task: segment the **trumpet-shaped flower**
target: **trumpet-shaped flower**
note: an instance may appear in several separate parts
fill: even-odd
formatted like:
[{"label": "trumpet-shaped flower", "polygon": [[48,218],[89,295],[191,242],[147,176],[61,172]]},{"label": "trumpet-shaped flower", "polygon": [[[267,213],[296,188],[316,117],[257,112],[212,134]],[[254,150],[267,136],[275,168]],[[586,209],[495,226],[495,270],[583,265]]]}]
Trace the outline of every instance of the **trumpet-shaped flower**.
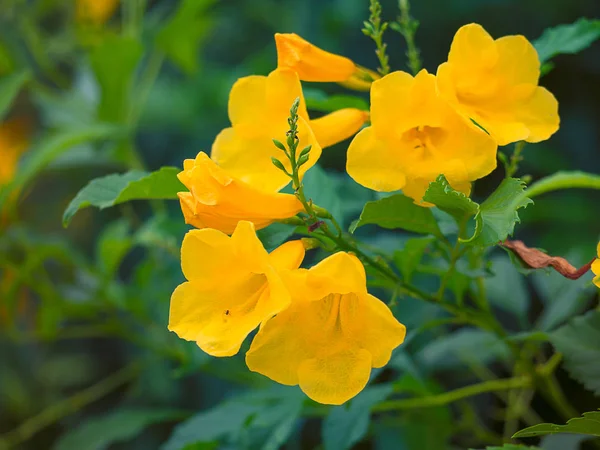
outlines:
[{"label": "trumpet-shaped flower", "polygon": [[455,112],[436,94],[435,77],[423,70],[414,77],[404,72],[394,72],[373,83],[371,94],[371,126],[364,129],[354,138],[348,150],[347,169],[350,176],[361,185],[377,191],[392,191],[400,189],[418,203],[422,203],[422,198],[430,182],[434,181],[439,174],[444,174],[453,188],[468,194],[470,190],[470,182],[489,174],[496,166],[496,143],[491,137]]},{"label": "trumpet-shaped flower", "polygon": [[278,68],[289,68],[297,72],[300,80],[312,82],[337,82],[357,90],[369,90],[371,83],[381,77],[374,72],[356,65],[353,61],[348,58],[328,52],[310,43],[294,33],[275,33],[278,63]]},{"label": "trumpet-shaped flower", "polygon": [[180,180],[190,191],[178,193],[183,214],[187,223],[197,228],[213,228],[228,234],[232,233],[240,220],[246,220],[252,222],[257,229],[263,228],[277,220],[291,217],[303,210],[303,206],[294,195],[268,192],[260,190],[242,181],[231,176],[207,156],[204,152],[200,152],[194,160],[190,159],[184,160],[184,170],[177,176]]},{"label": "trumpet-shaped flower", "polygon": [[392,350],[403,342],[405,335],[405,327],[395,319],[388,307],[378,299],[367,293],[365,271],[360,261],[351,254],[340,252],[329,257],[309,270],[302,269],[283,273],[284,279],[292,295],[292,305],[262,325],[245,357],[248,367],[282,384],[299,386],[309,397],[318,402],[328,404],[341,404],[358,394],[367,384],[372,368],[382,367],[389,361]]},{"label": "trumpet-shaped flower", "polygon": [[290,303],[290,296],[279,275],[279,271],[295,269],[300,265],[304,256],[304,247],[301,241],[290,241],[268,254],[257,237],[252,222],[241,221],[231,237],[217,230],[211,229],[193,230],[187,233],[182,244],[181,255],[182,269],[187,281],[177,287],[172,294],[169,321],[169,330],[176,332],[180,338],[196,342],[201,349],[212,356],[230,356],[236,354],[247,335],[263,322],[286,308]]},{"label": "trumpet-shaped flower", "polygon": [[4,185],[13,180],[15,174],[19,158],[23,152],[27,149],[28,145],[28,136],[27,138],[28,124],[24,119],[16,118],[0,124],[0,162],[0,186]]},{"label": "trumpet-shaped flower", "polygon": [[472,119],[490,133],[501,146],[521,140],[536,142],[546,140],[559,129],[558,103],[553,95],[546,89],[537,85],[540,75],[540,63],[536,50],[528,40],[522,36],[507,36],[494,40],[480,25],[470,24],[459,28],[453,40],[447,62],[439,66],[437,73],[437,84],[440,94],[458,111],[466,117]]},{"label": "trumpet-shaped flower", "polygon": [[[289,162],[280,149],[273,144],[273,138],[282,139],[290,127],[287,121],[294,99],[300,98],[298,129],[299,150],[312,145],[308,162],[301,167],[300,175],[314,165],[321,153],[321,141],[329,145],[347,138],[359,129],[362,123],[357,124],[356,115],[342,114],[330,119],[328,128],[320,127],[318,137],[311,129],[299,79],[297,73],[289,69],[277,69],[267,76],[251,76],[239,79],[232,88],[229,99],[229,117],[233,126],[223,130],[217,137],[213,145],[211,157],[232,176],[250,184],[259,189],[276,192],[290,182],[290,178],[272,164],[271,157],[279,159],[289,171]],[[357,115],[366,120],[365,112],[359,111]],[[354,131],[349,130],[348,122],[354,123]],[[328,120],[323,118],[316,120]]]},{"label": "trumpet-shaped flower", "polygon": [[79,22],[85,22],[97,25],[102,25],[114,14],[119,4],[119,0],[77,0],[76,5],[76,17]]},{"label": "trumpet-shaped flower", "polygon": [[593,262],[591,267],[592,271],[596,276],[593,280],[593,281],[600,289],[600,243],[598,243],[597,250],[597,252],[598,258]]}]

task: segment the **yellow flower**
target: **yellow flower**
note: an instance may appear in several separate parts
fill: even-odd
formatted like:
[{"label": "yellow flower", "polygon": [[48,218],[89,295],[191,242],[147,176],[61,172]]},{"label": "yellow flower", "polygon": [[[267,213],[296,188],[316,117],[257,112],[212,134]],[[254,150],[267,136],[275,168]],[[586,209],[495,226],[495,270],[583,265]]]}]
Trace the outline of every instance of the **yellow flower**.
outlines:
[{"label": "yellow flower", "polygon": [[538,86],[540,71],[540,63],[536,50],[524,36],[507,36],[494,40],[480,25],[470,24],[459,28],[453,40],[447,62],[439,66],[437,73],[437,84],[440,94],[458,111],[466,117],[472,119],[484,128],[495,138],[499,145],[504,145],[521,140],[536,142],[546,140],[559,129],[558,103],[553,95],[546,89]]},{"label": "yellow flower", "polygon": [[76,0],[76,17],[78,22],[91,23],[97,25],[101,25],[110,19],[115,12],[119,3],[119,0]]},{"label": "yellow flower", "polygon": [[310,43],[294,33],[275,33],[278,62],[278,68],[289,68],[297,72],[300,80],[312,82],[336,82],[344,84],[350,88],[358,90],[369,90],[371,83],[380,77],[377,73],[356,65],[353,61],[348,58],[328,52]]},{"label": "yellow flower", "polygon": [[392,350],[403,342],[405,335],[405,327],[395,319],[388,307],[378,299],[367,293],[365,271],[359,260],[351,254],[340,252],[329,257],[309,270],[302,269],[286,272],[282,274],[292,296],[292,305],[262,325],[246,356],[246,362],[250,370],[260,373],[282,384],[297,385],[313,400],[327,404],[341,404],[358,394],[367,384],[372,368],[382,367],[389,361]]},{"label": "yellow flower", "polygon": [[190,159],[184,160],[184,170],[177,176],[180,180],[190,191],[178,193],[183,214],[187,223],[197,228],[213,228],[228,234],[232,233],[240,220],[246,220],[252,222],[257,229],[263,228],[277,220],[291,217],[303,210],[303,206],[295,196],[290,194],[273,193],[259,190],[248,184],[231,176],[207,156],[204,152],[200,152],[194,160]]},{"label": "yellow flower", "polygon": [[0,165],[0,187],[9,183],[14,177],[19,159],[21,155],[28,147],[28,123],[25,119],[17,118],[5,122],[0,125],[0,159],[2,162]]},{"label": "yellow flower", "polygon": [[591,267],[592,271],[596,276],[593,280],[593,281],[600,289],[600,243],[598,243],[597,249],[598,259],[597,259],[593,262]]},{"label": "yellow flower", "polygon": [[496,143],[484,132],[452,110],[436,93],[435,77],[423,70],[414,77],[404,72],[394,72],[373,83],[371,94],[371,126],[364,129],[354,138],[348,150],[347,169],[350,176],[361,185],[377,191],[392,191],[400,189],[418,203],[422,203],[422,198],[430,182],[434,181],[438,175],[444,174],[453,188],[468,194],[470,190],[470,182],[489,174],[496,166]]},{"label": "yellow flower", "polygon": [[[311,128],[298,75],[290,69],[277,69],[267,76],[250,76],[239,79],[234,85],[230,93],[228,109],[232,127],[224,129],[217,137],[213,145],[211,156],[228,174],[250,184],[259,189],[276,192],[290,182],[290,178],[272,164],[271,157],[279,159],[289,171],[289,163],[281,150],[274,146],[273,138],[283,141],[289,126],[287,122],[290,109],[295,99],[300,97],[299,118],[299,151],[311,144],[310,159],[300,168],[301,175],[316,163],[321,153],[321,141],[327,145],[331,145],[347,138],[363,125],[356,120],[357,115],[367,120],[363,111],[352,114],[346,113],[328,118],[317,119],[318,137],[314,134]],[[328,128],[318,127],[318,121],[328,120]]]},{"label": "yellow flower", "polygon": [[240,221],[232,237],[213,229],[193,230],[187,233],[182,244],[181,255],[182,269],[187,281],[176,288],[171,298],[169,330],[176,332],[180,338],[196,342],[201,349],[212,356],[231,356],[237,353],[246,336],[260,324],[286,308],[290,302],[290,296],[278,273],[279,270],[297,269],[305,256],[302,241],[290,241],[268,254],[257,237],[252,222]]}]

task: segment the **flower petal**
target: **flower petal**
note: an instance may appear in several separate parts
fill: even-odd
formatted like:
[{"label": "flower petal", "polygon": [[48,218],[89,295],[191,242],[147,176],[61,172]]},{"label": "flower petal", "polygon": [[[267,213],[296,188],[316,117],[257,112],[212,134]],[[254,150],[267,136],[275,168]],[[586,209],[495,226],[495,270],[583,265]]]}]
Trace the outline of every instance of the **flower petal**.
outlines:
[{"label": "flower petal", "polygon": [[227,235],[218,230],[206,228],[201,230],[191,230],[184,237],[181,249],[181,262],[184,275],[189,281],[200,280],[212,283],[223,278],[227,271],[235,261],[234,248],[230,239]]},{"label": "flower petal", "polygon": [[366,273],[363,265],[357,257],[349,253],[343,252],[338,252],[326,258],[316,265],[311,268],[308,272],[307,281],[308,286],[314,291],[314,300],[319,299],[324,297],[331,293],[341,294],[354,293],[366,293]]},{"label": "flower petal", "polygon": [[242,125],[248,128],[260,128],[261,123],[264,119],[264,115],[266,111],[267,81],[267,77],[254,75],[241,78],[235,82],[229,94],[228,111],[229,118],[233,127]]},{"label": "flower petal", "polygon": [[269,254],[269,264],[277,270],[288,270],[297,269],[301,264],[305,256],[305,247],[301,240],[297,240],[293,241],[287,242],[278,247]]},{"label": "flower petal", "polygon": [[369,120],[369,113],[355,108],[343,108],[320,118],[311,120],[310,125],[317,140],[322,148],[326,148],[349,138],[358,132],[363,125]]},{"label": "flower petal", "polygon": [[268,254],[263,245],[257,236],[254,224],[248,221],[239,221],[237,226],[231,237],[231,243],[235,248],[235,252],[237,259],[237,263],[248,268],[249,271],[258,272],[259,268],[264,267],[268,265]]},{"label": "flower petal", "polygon": [[389,141],[378,138],[375,133],[373,127],[367,127],[357,134],[349,146],[347,154],[347,164],[346,168],[349,175],[358,183],[373,190],[385,192],[398,190],[403,188],[406,182],[406,177],[403,172],[403,167],[397,156],[394,146]]},{"label": "flower petal", "polygon": [[370,375],[372,362],[371,355],[367,350],[350,348],[334,354],[305,360],[301,363],[298,369],[299,386],[308,397],[320,403],[335,405],[340,405],[354,397],[367,385]]},{"label": "flower petal", "polygon": [[538,87],[530,99],[518,112],[518,117],[529,130],[530,133],[526,140],[528,142],[539,142],[550,138],[559,128],[560,121],[558,113],[558,103],[553,94],[543,87]]}]

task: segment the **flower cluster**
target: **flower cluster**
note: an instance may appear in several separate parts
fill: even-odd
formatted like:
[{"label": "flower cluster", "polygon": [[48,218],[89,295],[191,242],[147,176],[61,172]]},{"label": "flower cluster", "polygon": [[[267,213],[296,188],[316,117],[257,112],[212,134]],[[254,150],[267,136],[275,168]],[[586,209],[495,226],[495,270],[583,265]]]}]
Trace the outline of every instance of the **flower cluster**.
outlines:
[{"label": "flower cluster", "polygon": [[[479,25],[466,25],[456,33],[448,59],[434,75],[423,70],[414,76],[396,71],[383,77],[345,58],[320,49],[292,33],[275,35],[279,66],[267,76],[250,76],[239,79],[230,90],[228,109],[231,126],[221,131],[214,141],[210,157],[201,151],[195,160],[186,160],[179,178],[189,191],[178,194],[186,222],[199,229],[188,232],[182,244],[182,268],[187,281],[174,290],[168,327],[184,339],[195,341],[204,351],[213,356],[236,355],[246,337],[258,328],[245,359],[249,368],[283,384],[298,385],[312,400],[337,405],[355,396],[367,384],[371,370],[389,362],[392,350],[403,342],[406,331],[383,302],[367,293],[365,268],[353,253],[337,252],[309,269],[300,268],[305,252],[303,241],[287,242],[268,255],[255,231],[314,208],[299,192],[303,174],[317,162],[323,149],[356,135],[348,148],[347,171],[359,184],[378,191],[402,190],[419,204],[429,206],[421,200],[430,183],[442,173],[454,188],[468,195],[472,181],[488,175],[496,166],[497,146],[521,140],[536,142],[547,138],[558,129],[557,102],[549,92],[537,85],[541,67],[533,46],[520,35],[493,40]],[[300,81],[335,82],[356,90],[371,90],[370,112],[347,107],[316,119],[309,118]],[[289,143],[303,144],[296,164],[294,152],[275,139],[287,134]],[[293,178],[295,194],[279,193]],[[283,149],[289,160],[278,160]]]}]

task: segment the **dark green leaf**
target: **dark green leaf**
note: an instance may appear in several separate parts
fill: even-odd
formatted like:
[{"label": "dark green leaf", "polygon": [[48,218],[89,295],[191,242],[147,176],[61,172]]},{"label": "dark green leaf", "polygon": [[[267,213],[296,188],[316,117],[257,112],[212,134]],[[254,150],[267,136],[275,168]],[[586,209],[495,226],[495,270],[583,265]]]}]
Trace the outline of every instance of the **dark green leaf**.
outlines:
[{"label": "dark green leaf", "polygon": [[29,71],[21,71],[0,77],[0,122],[2,121],[8,112],[14,100],[25,83],[30,79],[31,75]]},{"label": "dark green leaf", "polygon": [[90,62],[101,90],[101,98],[98,108],[98,117],[103,121],[123,123],[127,117],[129,110],[130,93],[135,71],[143,53],[143,45],[137,40],[130,37],[116,35],[107,38],[101,45],[94,49],[90,56]]},{"label": "dark green leaf", "polygon": [[323,422],[323,442],[325,450],[344,450],[349,449],[363,438],[367,432],[370,420],[370,410],[372,406],[384,400],[392,393],[393,389],[391,385],[381,385],[367,388],[356,397],[350,401],[349,405],[345,405],[333,407],[328,415]]},{"label": "dark green leaf", "polygon": [[273,223],[267,227],[257,231],[257,235],[267,250],[271,251],[279,246],[289,239],[294,233],[296,226],[278,223]]},{"label": "dark green leaf", "polygon": [[69,204],[63,215],[63,224],[65,228],[78,210],[91,206],[102,209],[132,200],[149,199],[177,199],[177,193],[186,189],[176,177],[180,170],[174,167],[164,167],[157,171],[150,173],[139,171],[132,171],[122,174],[114,174],[93,180],[81,190]]},{"label": "dark green leaf", "polygon": [[139,434],[147,427],[155,423],[160,423],[177,419],[187,415],[179,411],[160,409],[156,410],[150,409],[122,409],[104,416],[91,419],[64,434],[53,447],[54,450],[103,450],[115,443],[131,440]]},{"label": "dark green leaf", "polygon": [[600,396],[600,311],[591,311],[585,315],[574,318],[567,324],[552,333],[550,339],[555,348],[564,355],[564,366],[571,376],[596,394]]},{"label": "dark green leaf", "polygon": [[199,54],[199,48],[203,41],[208,35],[215,23],[213,19],[208,12],[209,7],[214,4],[216,0],[182,0],[177,10],[158,34],[156,41],[158,47],[182,70],[189,74],[196,72],[198,68]]},{"label": "dark green leaf", "polygon": [[364,98],[348,95],[335,95],[329,96],[322,90],[308,88],[303,90],[307,107],[310,110],[325,112],[331,112],[346,108],[355,108],[366,111],[369,111],[369,104]]},{"label": "dark green leaf", "polygon": [[558,425],[547,423],[538,424],[524,429],[513,435],[513,438],[531,437],[549,434],[560,433],[567,433],[582,434],[600,437],[600,411],[590,412],[584,413],[582,418],[573,418],[568,421],[566,425]]},{"label": "dark green leaf", "polygon": [[357,222],[351,226],[350,232],[354,232],[357,228],[367,224],[376,224],[384,228],[393,229],[402,229],[423,234],[431,234],[437,236],[441,236],[441,232],[435,219],[430,209],[415,205],[412,199],[401,194],[397,194],[376,201],[368,202],[365,206]]},{"label": "dark green leaf", "polygon": [[434,182],[430,183],[429,187],[424,195],[423,200],[433,204],[443,211],[451,215],[460,223],[477,214],[479,210],[479,205],[471,200],[468,196],[453,189],[449,184],[444,175],[440,175]]},{"label": "dark green leaf", "polygon": [[600,37],[600,20],[590,20],[585,18],[581,18],[572,24],[565,24],[545,30],[541,37],[533,42],[539,56],[540,62],[544,62],[558,54],[574,54],[586,48]]},{"label": "dark green leaf", "polygon": [[431,237],[423,237],[419,238],[413,238],[406,241],[402,250],[395,252],[393,258],[396,265],[400,271],[405,282],[410,282],[412,275],[417,267],[420,263],[427,248],[436,238]]},{"label": "dark green leaf", "polygon": [[328,210],[335,218],[340,219],[343,215],[343,211],[340,197],[337,190],[339,184],[337,179],[333,173],[329,173],[318,165],[314,165],[311,169],[307,171],[303,179],[304,189],[307,199],[312,200],[315,204]]},{"label": "dark green leaf", "polygon": [[517,210],[534,202],[528,198],[523,196],[525,185],[520,179],[508,178],[503,180],[499,187],[480,205],[480,209],[476,216],[476,230],[474,235],[470,239],[463,241],[476,245],[485,247],[495,245],[504,240],[513,234],[515,224],[520,221]]}]

